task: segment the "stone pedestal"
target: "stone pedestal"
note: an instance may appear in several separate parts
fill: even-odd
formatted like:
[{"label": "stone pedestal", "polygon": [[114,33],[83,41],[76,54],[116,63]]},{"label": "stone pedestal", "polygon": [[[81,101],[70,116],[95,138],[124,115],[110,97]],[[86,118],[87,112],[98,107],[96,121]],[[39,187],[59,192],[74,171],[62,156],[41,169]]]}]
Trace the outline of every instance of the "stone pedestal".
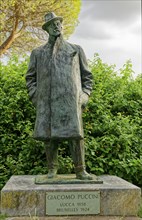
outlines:
[{"label": "stone pedestal", "polygon": [[24,216],[35,215],[39,216],[54,215],[85,215],[116,216],[136,216],[139,208],[141,197],[141,190],[136,186],[118,177],[105,175],[100,177],[104,184],[55,184],[51,184],[39,185],[35,184],[35,176],[29,176],[23,175],[21,176],[12,176],[5,186],[1,192],[1,213],[10,216]]}]

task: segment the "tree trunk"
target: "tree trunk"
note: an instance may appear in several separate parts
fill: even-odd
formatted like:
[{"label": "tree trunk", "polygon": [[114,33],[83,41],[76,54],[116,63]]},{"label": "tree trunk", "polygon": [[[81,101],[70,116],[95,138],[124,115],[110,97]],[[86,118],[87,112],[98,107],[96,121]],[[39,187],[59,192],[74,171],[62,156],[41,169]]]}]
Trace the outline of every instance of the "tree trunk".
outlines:
[{"label": "tree trunk", "polygon": [[10,35],[0,47],[0,55],[4,54],[10,47],[15,39],[20,36],[21,32],[22,28],[17,34],[14,30]]},{"label": "tree trunk", "polygon": [[9,50],[9,48],[13,42],[15,38],[14,36],[14,32],[13,31],[10,35],[0,47],[0,55],[4,54],[7,50],[8,48]]}]

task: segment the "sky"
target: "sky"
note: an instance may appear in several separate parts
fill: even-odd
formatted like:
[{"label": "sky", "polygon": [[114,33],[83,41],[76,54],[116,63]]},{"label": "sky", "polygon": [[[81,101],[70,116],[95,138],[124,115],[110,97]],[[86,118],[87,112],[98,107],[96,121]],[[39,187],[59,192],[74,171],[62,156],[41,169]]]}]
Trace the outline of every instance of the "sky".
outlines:
[{"label": "sky", "polygon": [[87,58],[88,59],[92,60],[95,53],[98,53],[101,59],[105,62],[109,64],[116,64],[116,70],[120,69],[124,64],[127,60],[131,60],[133,65],[133,69],[136,75],[142,72],[141,41],[141,0],[82,0],[82,6],[81,11],[79,17],[79,23],[74,33],[69,37],[69,42],[74,43],[79,45],[83,48]]}]

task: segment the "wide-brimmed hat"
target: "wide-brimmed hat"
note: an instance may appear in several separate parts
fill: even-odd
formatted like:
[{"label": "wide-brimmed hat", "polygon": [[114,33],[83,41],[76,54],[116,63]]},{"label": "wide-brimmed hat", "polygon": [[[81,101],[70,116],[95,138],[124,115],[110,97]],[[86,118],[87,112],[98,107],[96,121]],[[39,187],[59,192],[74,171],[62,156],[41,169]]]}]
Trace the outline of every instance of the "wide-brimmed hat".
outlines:
[{"label": "wide-brimmed hat", "polygon": [[42,27],[43,30],[46,30],[46,27],[52,22],[50,21],[56,20],[60,20],[62,23],[63,19],[63,18],[59,16],[55,16],[57,15],[53,12],[50,12],[46,14],[45,17],[45,22]]}]

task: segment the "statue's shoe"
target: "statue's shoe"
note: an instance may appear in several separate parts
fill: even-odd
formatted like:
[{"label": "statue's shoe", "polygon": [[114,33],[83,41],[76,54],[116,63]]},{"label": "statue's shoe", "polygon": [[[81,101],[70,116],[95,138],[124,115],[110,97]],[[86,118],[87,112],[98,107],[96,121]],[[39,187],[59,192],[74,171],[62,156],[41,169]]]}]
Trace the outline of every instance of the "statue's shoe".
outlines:
[{"label": "statue's shoe", "polygon": [[84,170],[82,171],[80,171],[76,173],[76,178],[82,180],[93,180],[93,177]]},{"label": "statue's shoe", "polygon": [[50,170],[49,170],[47,175],[48,177],[48,179],[52,179],[57,177],[57,170],[56,169],[52,169]]}]

